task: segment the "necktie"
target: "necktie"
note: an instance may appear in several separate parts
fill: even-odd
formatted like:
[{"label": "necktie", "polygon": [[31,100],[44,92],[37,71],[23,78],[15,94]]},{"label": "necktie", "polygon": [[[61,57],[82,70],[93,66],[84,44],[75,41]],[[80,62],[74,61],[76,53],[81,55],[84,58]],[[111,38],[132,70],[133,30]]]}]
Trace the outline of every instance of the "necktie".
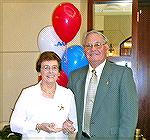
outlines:
[{"label": "necktie", "polygon": [[95,98],[96,91],[98,82],[97,83],[97,78],[96,71],[94,70],[92,70],[92,76],[89,83],[87,92],[86,103],[85,107],[84,122],[84,130],[89,136],[90,134],[90,123],[92,111],[93,106]]}]

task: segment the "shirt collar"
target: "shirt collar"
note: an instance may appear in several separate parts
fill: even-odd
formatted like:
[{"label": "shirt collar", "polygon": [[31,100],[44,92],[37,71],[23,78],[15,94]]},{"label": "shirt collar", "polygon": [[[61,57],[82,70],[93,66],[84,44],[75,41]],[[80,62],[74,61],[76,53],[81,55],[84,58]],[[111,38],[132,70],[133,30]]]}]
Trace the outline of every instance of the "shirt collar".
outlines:
[{"label": "shirt collar", "polygon": [[[106,61],[105,59],[103,63],[102,63],[97,67],[95,69],[97,75],[100,75],[103,69],[106,62]],[[92,67],[89,63],[89,73],[92,73],[93,68]]]}]

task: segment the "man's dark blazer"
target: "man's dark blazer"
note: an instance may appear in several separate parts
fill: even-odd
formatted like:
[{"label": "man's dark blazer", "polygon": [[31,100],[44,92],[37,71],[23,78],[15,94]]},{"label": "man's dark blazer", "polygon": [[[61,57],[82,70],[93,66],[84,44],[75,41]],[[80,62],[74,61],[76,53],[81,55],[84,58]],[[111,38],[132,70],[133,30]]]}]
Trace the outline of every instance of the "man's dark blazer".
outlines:
[{"label": "man's dark blazer", "polygon": [[[133,139],[134,133],[136,128],[138,116],[138,100],[135,83],[134,82],[132,71],[131,69],[125,66],[120,66],[108,61],[106,61],[106,63],[103,69],[99,82],[95,98],[95,102],[94,102],[90,126],[91,134],[91,139],[98,140],[126,140]],[[85,86],[86,78],[88,70],[88,66],[87,66],[75,71],[70,75],[68,87],[74,92],[76,103],[77,110],[78,128],[78,136],[77,134],[78,139],[82,138],[82,124],[83,116],[84,98]]]}]

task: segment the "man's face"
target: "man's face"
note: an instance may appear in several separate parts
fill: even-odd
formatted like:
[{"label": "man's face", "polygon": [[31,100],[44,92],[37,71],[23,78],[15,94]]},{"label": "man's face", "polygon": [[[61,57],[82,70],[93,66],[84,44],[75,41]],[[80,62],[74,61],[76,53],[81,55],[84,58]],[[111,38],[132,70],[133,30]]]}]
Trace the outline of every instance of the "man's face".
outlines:
[{"label": "man's face", "polygon": [[87,37],[84,45],[85,45],[84,51],[86,56],[88,60],[92,66],[96,67],[102,63],[106,59],[107,55],[107,51],[109,48],[107,44],[105,44],[105,42],[103,36],[100,35],[95,33],[91,33],[93,34],[89,34]]}]

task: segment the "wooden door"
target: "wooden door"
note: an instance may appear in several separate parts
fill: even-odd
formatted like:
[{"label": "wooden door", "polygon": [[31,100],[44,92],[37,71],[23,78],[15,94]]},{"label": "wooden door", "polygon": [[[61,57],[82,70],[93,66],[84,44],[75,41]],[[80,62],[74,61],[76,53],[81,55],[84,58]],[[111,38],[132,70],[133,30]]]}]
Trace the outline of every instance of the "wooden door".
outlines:
[{"label": "wooden door", "polygon": [[150,1],[142,0],[140,1],[139,2],[139,10],[140,14],[139,19],[139,26],[138,30],[139,30],[138,38],[139,42],[138,49],[138,69],[137,74],[138,84],[139,102],[139,115],[138,128],[140,128],[142,132],[141,132],[147,140],[149,140],[150,138],[150,61],[150,20]]}]

